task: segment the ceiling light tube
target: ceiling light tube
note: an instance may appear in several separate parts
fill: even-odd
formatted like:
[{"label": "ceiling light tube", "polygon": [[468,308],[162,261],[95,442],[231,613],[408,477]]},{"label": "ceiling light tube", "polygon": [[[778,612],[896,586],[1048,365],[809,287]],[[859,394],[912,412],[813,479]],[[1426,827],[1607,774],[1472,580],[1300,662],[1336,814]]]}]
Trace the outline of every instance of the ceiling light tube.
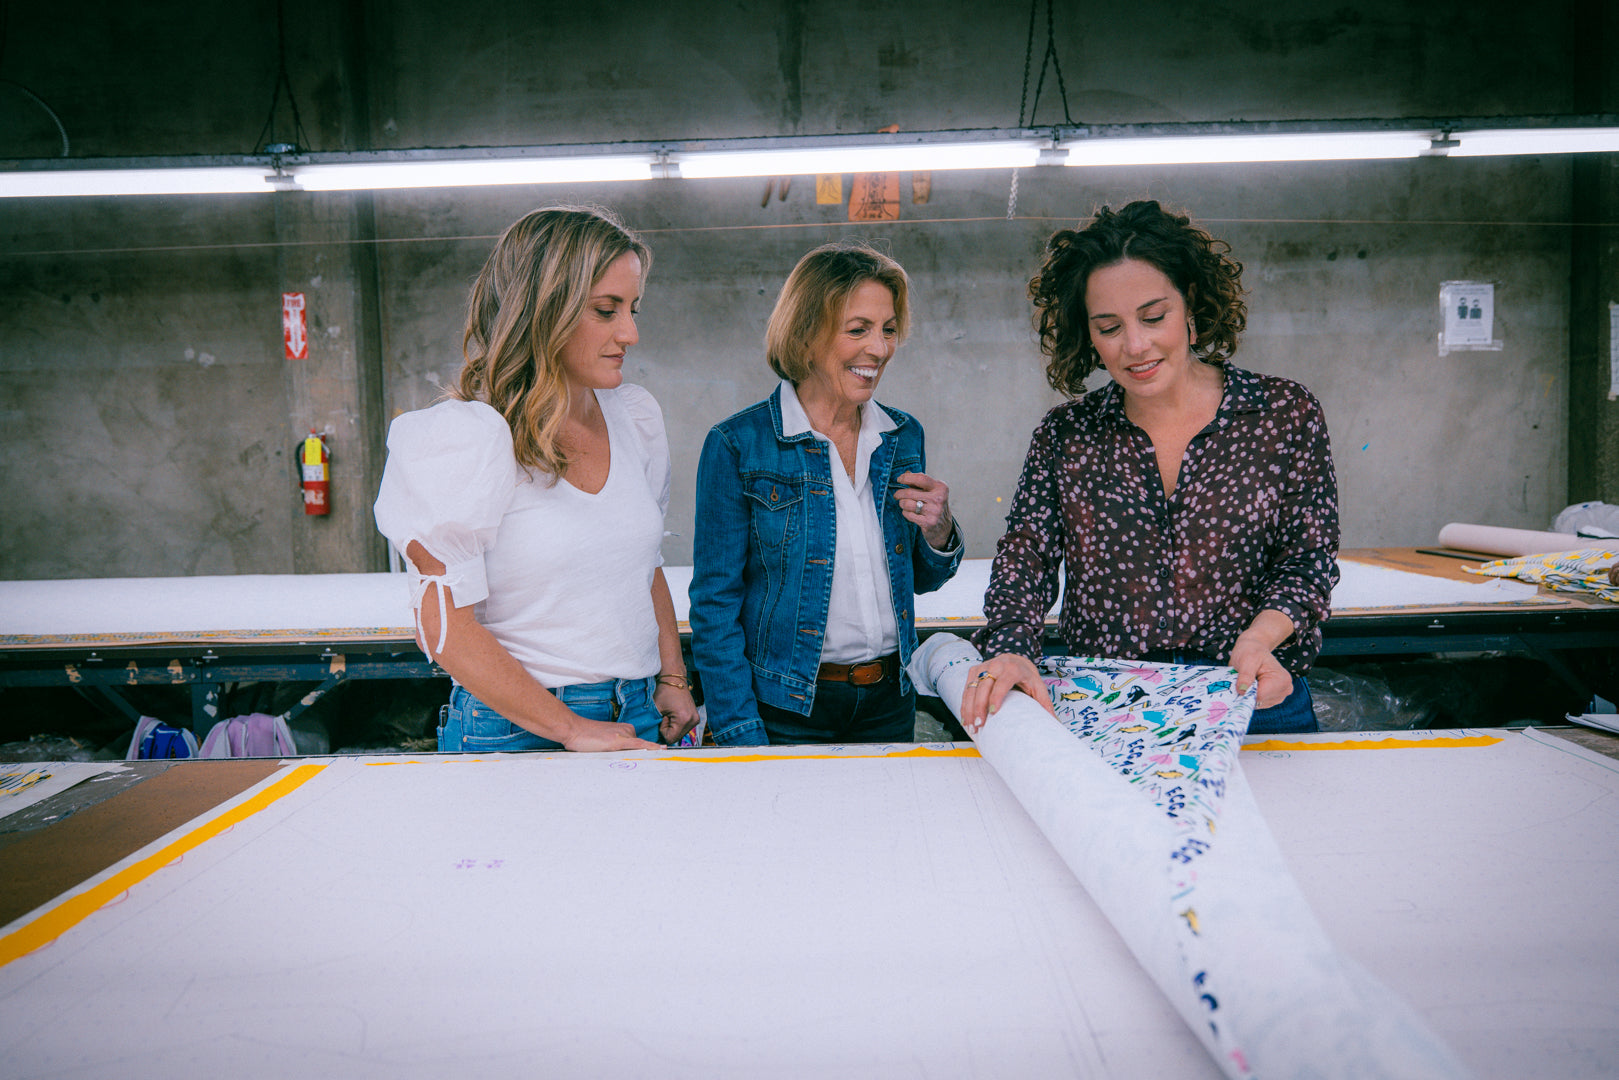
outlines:
[{"label": "ceiling light tube", "polygon": [[1203,164],[1413,158],[1430,150],[1434,132],[1389,132],[1344,132],[1241,135],[1211,135],[1187,137],[1110,137],[1065,141],[1060,145],[1068,151],[1067,166]]},{"label": "ceiling light tube", "polygon": [[275,176],[264,167],[213,167],[45,170],[18,172],[0,171],[0,197],[28,197],[268,193],[276,190]]},{"label": "ceiling light tube", "polygon": [[682,151],[676,156],[682,178],[707,178],[879,172],[930,171],[1032,167],[1037,163],[1043,143],[1033,139],[906,145],[837,146],[735,151]]},{"label": "ceiling light tube", "polygon": [[1602,152],[1619,152],[1619,127],[1587,127],[1581,128],[1506,129],[1453,132],[1452,137],[1460,144],[1448,151],[1447,157],[1554,154]]},{"label": "ceiling light tube", "polygon": [[295,185],[308,191],[452,187],[572,182],[577,183],[652,179],[652,157],[648,154],[584,157],[541,157],[458,160],[393,161],[295,165],[291,170]]}]

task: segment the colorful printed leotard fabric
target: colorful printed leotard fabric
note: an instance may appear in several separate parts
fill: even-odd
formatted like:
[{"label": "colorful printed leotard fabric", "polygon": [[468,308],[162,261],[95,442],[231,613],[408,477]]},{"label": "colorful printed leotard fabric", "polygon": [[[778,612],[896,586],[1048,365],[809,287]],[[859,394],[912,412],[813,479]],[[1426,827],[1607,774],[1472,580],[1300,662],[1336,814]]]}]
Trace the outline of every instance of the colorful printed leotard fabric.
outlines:
[{"label": "colorful printed leotard fabric", "polygon": [[1170,896],[1177,937],[1195,995],[1203,1003],[1214,1040],[1237,1065],[1239,1076],[1246,1073],[1241,1051],[1220,1024],[1219,998],[1198,944],[1200,930],[1196,894],[1198,864],[1215,836],[1227,778],[1234,765],[1252,713],[1254,694],[1236,695],[1234,669],[1073,657],[1047,657],[1039,665],[1061,722],[1159,809],[1172,825],[1175,846],[1169,852]]}]

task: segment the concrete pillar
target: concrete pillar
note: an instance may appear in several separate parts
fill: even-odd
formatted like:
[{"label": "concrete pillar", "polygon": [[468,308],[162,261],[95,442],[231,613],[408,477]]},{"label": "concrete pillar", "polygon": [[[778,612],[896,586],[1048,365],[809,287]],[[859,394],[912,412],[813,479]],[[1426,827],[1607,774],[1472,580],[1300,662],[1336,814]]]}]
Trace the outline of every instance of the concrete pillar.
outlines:
[{"label": "concrete pillar", "polygon": [[290,447],[314,429],[325,436],[331,449],[331,512],[325,516],[295,515],[292,530],[292,557],[294,573],[366,572],[387,569],[385,550],[370,513],[380,475],[383,437],[380,347],[372,196],[367,193],[292,193],[275,195],[280,291],[303,293],[308,327],[308,358],[286,360],[287,440]]},{"label": "concrete pillar", "polygon": [[[1610,304],[1619,302],[1619,154],[1577,155],[1573,164],[1569,410],[1568,495],[1570,503],[1594,500],[1619,505],[1619,399],[1614,399]],[[1619,44],[1619,12],[1610,2],[1577,3],[1573,24],[1576,109],[1588,113],[1619,113],[1619,78],[1607,49]]]},{"label": "concrete pillar", "polygon": [[[383,341],[373,193],[287,193],[275,195],[280,289],[304,294],[309,340],[307,360],[285,360],[289,443],[300,441],[312,428],[325,436],[332,453],[330,514],[323,517],[295,513],[292,531],[292,568],[297,573],[356,572],[387,570],[386,545],[376,531],[371,513],[383,462],[386,421],[383,414]],[[370,55],[363,1],[350,0],[340,5],[295,4],[288,28],[289,69],[309,78],[300,89],[311,149],[371,149]]]}]

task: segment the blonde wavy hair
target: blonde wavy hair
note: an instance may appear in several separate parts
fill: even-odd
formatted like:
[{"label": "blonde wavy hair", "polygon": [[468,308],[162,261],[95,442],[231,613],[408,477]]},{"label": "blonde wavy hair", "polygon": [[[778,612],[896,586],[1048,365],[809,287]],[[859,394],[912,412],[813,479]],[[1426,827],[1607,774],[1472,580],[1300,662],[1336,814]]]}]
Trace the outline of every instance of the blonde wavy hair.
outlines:
[{"label": "blonde wavy hair", "polygon": [[652,253],[639,238],[606,209],[580,206],[552,206],[529,212],[504,231],[472,287],[463,344],[465,362],[451,395],[460,399],[484,401],[501,413],[511,428],[516,459],[523,467],[542,469],[556,479],[564,474],[569,462],[557,439],[571,400],[560,354],[582,319],[588,298],[614,261],[628,253],[639,257],[643,282],[650,267]]}]

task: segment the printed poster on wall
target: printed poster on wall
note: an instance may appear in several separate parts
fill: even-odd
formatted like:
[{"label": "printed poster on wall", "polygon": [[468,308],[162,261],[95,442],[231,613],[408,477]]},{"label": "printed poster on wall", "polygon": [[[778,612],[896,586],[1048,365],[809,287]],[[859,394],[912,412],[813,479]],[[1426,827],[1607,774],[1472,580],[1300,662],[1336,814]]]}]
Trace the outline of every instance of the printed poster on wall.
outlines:
[{"label": "printed poster on wall", "polygon": [[899,173],[856,173],[853,178],[848,217],[849,221],[873,221],[898,220],[900,210]]},{"label": "printed poster on wall", "polygon": [[1440,356],[1459,350],[1502,350],[1502,342],[1494,336],[1494,283],[1469,281],[1447,281],[1441,283],[1440,302],[1443,324],[1440,340]]}]

